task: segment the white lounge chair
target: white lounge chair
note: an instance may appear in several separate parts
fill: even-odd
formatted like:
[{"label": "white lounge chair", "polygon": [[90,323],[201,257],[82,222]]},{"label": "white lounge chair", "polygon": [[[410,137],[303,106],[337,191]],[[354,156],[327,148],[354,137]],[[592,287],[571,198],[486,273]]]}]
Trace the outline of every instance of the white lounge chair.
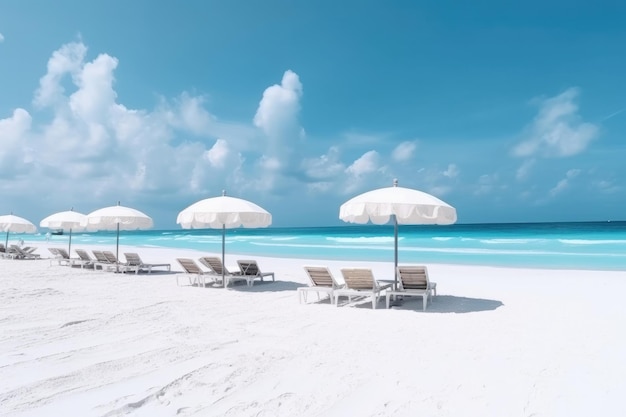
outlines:
[{"label": "white lounge chair", "polygon": [[107,271],[114,271],[116,268],[116,263],[112,262],[105,256],[103,251],[97,250],[91,250],[97,260],[94,263],[94,269],[98,269],[98,266],[103,272],[106,268]]},{"label": "white lounge chair", "polygon": [[381,283],[374,279],[371,269],[363,268],[343,268],[341,271],[345,281],[345,287],[340,289],[335,290],[335,304],[338,305],[339,296],[347,296],[350,303],[353,296],[371,296],[372,300],[372,308],[375,309],[382,291],[391,287],[392,283]]},{"label": "white lounge chair", "polygon": [[310,282],[309,287],[298,287],[298,296],[300,304],[307,301],[307,293],[312,291],[317,293],[318,300],[320,300],[320,292],[328,294],[331,305],[334,301],[334,294],[337,289],[343,288],[343,284],[338,284],[328,268],[323,266],[303,266],[306,272]]},{"label": "white lounge chair", "polygon": [[131,271],[137,273],[138,267],[129,264],[124,262],[120,262],[117,258],[115,254],[110,251],[102,251],[103,254],[110,263],[115,266],[115,272],[125,273]]},{"label": "white lounge chair", "polygon": [[[184,271],[184,275],[189,279],[189,284],[192,285],[196,284],[200,285],[201,282],[203,287],[206,287],[206,282],[208,277],[215,284],[216,276],[213,270],[205,271],[200,268],[193,259],[185,258],[176,258],[177,262],[181,265]],[[179,279],[181,275],[179,273],[176,277],[177,285],[180,286]]]},{"label": "white lounge chair", "polygon": [[10,246],[9,255],[11,257],[14,259],[30,259],[28,260],[36,259],[40,259],[40,255],[35,253],[36,248],[31,248],[25,249],[13,244]]},{"label": "white lounge chair", "polygon": [[240,272],[232,272],[227,269],[223,264],[219,257],[202,257],[198,260],[209,269],[213,271],[214,275],[220,278],[224,275],[225,284],[227,287],[230,282],[242,281],[246,281],[247,285],[251,287],[254,277],[250,277],[242,276]]},{"label": "white lounge chair", "polygon": [[427,266],[415,265],[417,266],[398,266],[397,270],[399,281],[399,289],[386,292],[386,307],[389,308],[391,297],[400,296],[406,297],[413,296],[422,297],[423,309],[425,311],[427,306],[428,300],[432,299],[433,293],[436,295],[436,283],[429,280]]},{"label": "white lounge chair", "polygon": [[255,260],[238,260],[237,263],[240,270],[240,274],[250,280],[249,282],[253,284],[254,279],[259,279],[263,282],[265,277],[271,277],[274,282],[275,280],[275,276],[274,272],[261,272],[260,268]]},{"label": "white lounge chair", "polygon": [[151,264],[153,263],[145,263],[141,260],[140,256],[136,253],[124,253],[126,260],[126,265],[131,267],[135,267],[135,273],[138,274],[140,270],[147,270],[148,274],[150,274],[153,268],[161,267],[167,269],[167,271],[171,271],[171,264],[167,263]]},{"label": "white lounge chair", "polygon": [[95,266],[96,260],[90,257],[88,253],[85,250],[81,249],[75,249],[75,251],[79,257],[79,259],[76,263],[80,265],[82,269],[83,268],[95,268]]}]

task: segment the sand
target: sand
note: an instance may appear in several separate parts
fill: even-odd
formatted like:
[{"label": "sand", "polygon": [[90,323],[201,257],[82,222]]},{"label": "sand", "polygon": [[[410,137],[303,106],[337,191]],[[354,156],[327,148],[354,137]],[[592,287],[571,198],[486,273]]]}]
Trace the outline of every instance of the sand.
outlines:
[{"label": "sand", "polygon": [[[378,278],[390,278],[390,263],[256,258],[262,270],[276,272],[276,282],[226,289],[176,285],[176,273],[119,274],[53,265],[46,259],[36,261],[0,260],[0,414],[10,416],[398,416],[554,416],[625,415],[626,369],[625,304],[626,272],[518,269],[428,264],[431,280],[438,282],[438,295],[424,313],[419,297],[387,310],[382,300],[375,311],[368,300],[334,306],[311,295],[308,304],[299,304],[296,289],[308,282],[302,265],[326,265],[340,278],[339,267],[370,266]],[[174,271],[181,271],[174,258],[184,256],[195,258],[207,254],[194,251],[121,247],[121,251],[139,252],[145,262],[171,262]],[[229,267],[242,257],[226,256]],[[47,257],[45,245],[40,244],[39,253]]]}]

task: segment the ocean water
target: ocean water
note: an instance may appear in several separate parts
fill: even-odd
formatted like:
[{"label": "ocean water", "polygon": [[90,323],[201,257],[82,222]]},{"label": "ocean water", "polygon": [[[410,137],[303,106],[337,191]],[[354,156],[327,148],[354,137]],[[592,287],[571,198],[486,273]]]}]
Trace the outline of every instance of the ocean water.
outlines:
[{"label": "ocean water", "polygon": [[[447,226],[399,226],[399,263],[436,263],[545,268],[626,270],[626,222],[583,222],[579,223],[485,224],[459,224]],[[227,254],[319,259],[393,261],[394,253],[393,225],[373,225],[355,226],[347,225],[334,227],[298,228],[230,229],[226,230],[226,250]],[[186,248],[220,253],[222,239],[221,230],[178,230],[120,231],[120,244],[134,245],[144,247]],[[96,232],[92,233],[74,233],[72,240],[73,246],[78,248],[82,244],[115,245],[115,232]],[[68,235],[50,237],[51,242],[67,245]],[[44,240],[45,235],[29,235],[25,240]],[[21,235],[11,235],[12,240]]]}]

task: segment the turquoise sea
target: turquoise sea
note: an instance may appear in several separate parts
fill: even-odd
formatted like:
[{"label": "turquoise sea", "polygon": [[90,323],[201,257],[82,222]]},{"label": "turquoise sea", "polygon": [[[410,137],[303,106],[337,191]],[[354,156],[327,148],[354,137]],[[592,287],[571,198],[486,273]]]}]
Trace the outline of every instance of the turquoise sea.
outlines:
[{"label": "turquoise sea", "polygon": [[[579,223],[485,224],[459,224],[447,226],[399,226],[399,263],[438,263],[525,267],[614,270],[626,270],[626,222],[583,222]],[[226,252],[232,254],[321,259],[393,261],[393,225],[379,226],[375,225],[355,226],[346,225],[335,227],[245,229],[230,229],[226,231]],[[221,253],[221,230],[186,230],[178,229],[120,232],[120,244],[144,247],[186,248]],[[96,232],[92,233],[74,233],[72,241],[74,248],[82,244],[115,245],[115,232]],[[68,235],[50,237],[52,243],[67,244]],[[26,240],[45,240],[44,234],[22,237]],[[12,240],[20,235],[11,235]]]}]

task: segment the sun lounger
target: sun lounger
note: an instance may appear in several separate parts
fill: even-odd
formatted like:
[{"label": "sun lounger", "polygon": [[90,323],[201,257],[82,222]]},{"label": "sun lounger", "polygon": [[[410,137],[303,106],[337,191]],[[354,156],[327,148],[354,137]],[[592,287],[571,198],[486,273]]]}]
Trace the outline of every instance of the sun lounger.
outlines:
[{"label": "sun lounger", "polygon": [[327,293],[330,299],[330,303],[334,304],[334,296],[335,290],[342,288],[343,284],[338,284],[328,268],[323,266],[304,266],[304,268],[310,281],[309,287],[298,287],[298,294],[299,302],[302,303],[302,299],[306,304],[307,293],[312,291],[317,293],[318,300],[320,300],[320,292]]},{"label": "sun lounger", "polygon": [[62,254],[57,248],[50,247],[48,250],[52,255],[53,256],[50,260],[50,266],[51,266],[55,263],[58,265],[70,265],[70,263],[69,259],[65,259]]},{"label": "sun lounger", "polygon": [[36,248],[33,248],[29,251],[25,250],[17,245],[11,245],[8,253],[12,259],[30,259],[28,260],[36,259],[40,259],[40,255],[33,253]]},{"label": "sun lounger", "polygon": [[115,265],[115,271],[123,273],[130,272],[137,272],[138,267],[124,262],[120,262],[117,258],[115,254],[110,251],[103,251],[103,253],[106,258],[111,264]]},{"label": "sun lounger", "polygon": [[[217,277],[213,270],[207,271],[202,270],[196,263],[193,259],[185,258],[177,258],[177,262],[181,265],[184,271],[184,275],[189,279],[190,286],[195,284],[200,285],[201,282],[203,287],[206,287],[207,277],[215,284]],[[179,280],[180,274],[176,276],[177,285],[180,285]]]},{"label": "sun lounger", "polygon": [[381,292],[391,287],[392,283],[380,283],[374,279],[372,271],[366,268],[343,268],[341,271],[345,281],[345,287],[340,289],[335,290],[335,304],[338,305],[339,296],[347,296],[350,303],[353,296],[371,296],[372,300],[372,308],[376,309],[376,304],[381,296]]},{"label": "sun lounger", "polygon": [[239,267],[241,275],[252,280],[249,282],[253,283],[254,279],[260,279],[262,283],[265,277],[271,277],[274,282],[275,280],[275,274],[272,272],[261,272],[260,268],[255,260],[238,260],[237,263]]},{"label": "sun lounger", "polygon": [[246,281],[247,285],[249,286],[253,285],[251,283],[254,279],[254,277],[248,277],[242,276],[239,271],[235,272],[230,272],[223,264],[219,257],[202,257],[198,260],[209,269],[213,271],[215,275],[220,278],[224,275],[225,285],[226,287],[231,282],[242,281]]},{"label": "sun lounger", "polygon": [[135,273],[138,274],[140,270],[147,270],[148,274],[150,274],[153,268],[160,267],[166,268],[169,272],[171,269],[171,265],[168,263],[153,264],[145,263],[141,260],[140,256],[136,253],[124,253],[127,262],[126,263],[127,266],[135,267]]},{"label": "sun lounger", "polygon": [[94,269],[98,269],[98,266],[103,272],[106,268],[107,271],[112,271],[116,270],[116,263],[113,263],[105,256],[103,251],[97,250],[92,250],[92,254],[93,253],[96,260],[94,263]]},{"label": "sun lounger", "polygon": [[79,257],[78,263],[80,264],[81,268],[95,268],[95,266],[96,260],[90,257],[88,253],[85,250],[81,249],[75,249],[75,251]]},{"label": "sun lounger", "polygon": [[386,307],[389,308],[391,297],[400,296],[406,297],[411,296],[417,296],[422,297],[423,309],[425,312],[428,300],[432,299],[433,293],[436,295],[436,283],[429,280],[427,266],[415,266],[398,266],[397,271],[400,284],[398,290],[386,291]]}]

